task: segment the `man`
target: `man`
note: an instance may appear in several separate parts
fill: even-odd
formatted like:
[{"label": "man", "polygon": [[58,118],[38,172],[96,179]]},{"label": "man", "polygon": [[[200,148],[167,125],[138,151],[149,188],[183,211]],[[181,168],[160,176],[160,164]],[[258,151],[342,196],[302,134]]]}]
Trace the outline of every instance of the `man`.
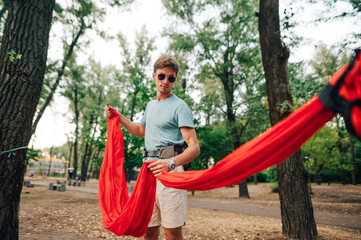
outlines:
[{"label": "man", "polygon": [[[179,70],[179,64],[173,59],[166,56],[162,56],[155,62],[152,76],[156,84],[157,99],[148,103],[146,110],[140,124],[133,123],[121,114],[119,120],[121,125],[125,128],[132,134],[139,137],[145,137],[145,157],[142,161],[157,160],[148,166],[155,177],[164,172],[177,172],[184,171],[183,165],[189,163],[199,155],[200,150],[193,123],[193,117],[191,111],[186,103],[173,94],[172,89],[177,77]],[[187,195],[185,190],[180,190],[166,187],[157,180],[156,199],[151,220],[144,238],[147,239],[158,239],[160,225],[163,226],[165,235],[167,240],[182,239],[182,227],[185,223],[187,203]],[[184,149],[175,151],[176,147],[182,146],[185,140],[188,147]],[[106,113],[107,117],[112,117],[112,113],[109,110],[110,107],[106,107]]]}]

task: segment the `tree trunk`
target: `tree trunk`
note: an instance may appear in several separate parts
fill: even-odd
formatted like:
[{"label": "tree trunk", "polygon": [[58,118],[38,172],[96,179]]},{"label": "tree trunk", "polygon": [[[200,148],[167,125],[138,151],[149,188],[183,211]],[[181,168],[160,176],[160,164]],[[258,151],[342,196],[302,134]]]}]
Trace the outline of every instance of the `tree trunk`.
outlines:
[{"label": "tree trunk", "polygon": [[320,173],[323,168],[324,164],[322,163],[319,165],[318,166],[316,160],[315,162],[317,166],[317,170],[315,172],[315,178],[317,185],[321,185],[321,180]]},{"label": "tree trunk", "polygon": [[[90,117],[89,124],[90,125],[93,131],[93,132],[91,135],[90,142],[89,146],[88,151],[85,151],[85,160],[86,170],[85,172],[86,176],[85,176],[83,181],[88,180],[89,180],[90,174],[90,173],[92,170],[92,165],[90,165],[90,171],[89,168],[89,164],[91,164],[93,159],[94,151],[95,149],[93,148],[94,144],[95,136],[97,132],[98,122],[99,124],[99,117],[95,114],[94,116],[93,113]],[[102,91],[99,91],[99,95],[97,104],[100,105],[102,101],[102,97],[103,93]],[[89,175],[88,173],[89,171]]]},{"label": "tree trunk", "polygon": [[99,154],[99,149],[98,147],[94,150],[94,154],[93,152],[91,160],[93,166],[92,167],[92,177],[98,179],[99,177],[98,178],[99,174],[98,170],[97,161],[95,159]]},{"label": "tree trunk", "polygon": [[130,121],[133,121],[134,116],[135,112],[136,100],[137,96],[137,92],[134,92],[132,95],[131,107],[130,112]]},{"label": "tree trunk", "polygon": [[[93,129],[93,133],[91,137],[89,147],[86,158],[85,165],[86,163],[87,175],[87,180],[89,180],[89,176],[92,169],[92,164],[90,167],[90,171],[89,168],[89,164],[91,164],[93,158],[94,152],[94,147],[93,149],[95,137],[97,131],[98,121],[99,119],[96,115],[95,117],[95,123]],[[94,120],[91,120],[91,125],[93,121]],[[88,173],[89,172],[89,175]]]},{"label": "tree trunk", "polygon": [[52,158],[50,155],[49,167],[48,168],[47,177],[51,176],[50,175],[51,167],[52,162]]},{"label": "tree trunk", "polygon": [[81,176],[80,180],[85,182],[86,181],[87,173],[87,163],[86,165],[88,154],[89,149],[90,145],[89,147],[90,144],[87,142],[85,145],[84,156],[83,154],[81,169]]},{"label": "tree trunk", "polygon": [[245,198],[250,198],[249,195],[247,186],[247,182],[245,179],[244,181],[238,184],[239,190],[239,197],[242,198],[240,197]]},{"label": "tree trunk", "polygon": [[68,168],[72,167],[71,166],[71,158],[72,154],[73,144],[70,139],[69,141],[68,139],[68,150],[69,148],[68,157]]},{"label": "tree trunk", "polygon": [[89,181],[91,173],[92,173],[93,169],[93,165],[92,158],[93,160],[92,156],[89,161],[90,169],[88,170],[87,181]]},{"label": "tree trunk", "polygon": [[[223,77],[221,77],[221,81],[222,81],[224,87],[224,91],[226,102],[227,109],[226,112],[227,119],[231,132],[234,148],[235,149],[236,149],[241,146],[240,137],[240,132],[237,128],[236,121],[236,116],[233,108],[234,98],[234,83],[232,77],[232,71],[228,72],[225,70],[223,73]],[[238,184],[239,188],[239,197],[249,198],[249,195],[246,180]],[[226,52],[225,54],[224,61],[226,62],[228,61]]]},{"label": "tree trunk", "polygon": [[[288,115],[290,111],[283,106],[291,106],[292,102],[288,81],[287,66],[289,51],[283,44],[280,37],[279,16],[279,0],[260,0],[259,24],[260,42],[261,46],[263,67],[264,67],[269,108],[269,116],[271,124],[274,125]],[[283,234],[289,237],[300,239],[316,239],[318,234],[314,217],[312,204],[307,187],[307,175],[303,166],[301,153],[299,149],[295,154],[285,161],[277,166],[277,170],[281,208]]]},{"label": "tree trunk", "polygon": [[78,144],[79,126],[79,118],[78,99],[78,92],[77,85],[75,85],[74,94],[74,102],[75,120],[75,126],[76,124],[75,133],[75,137],[74,144],[73,149],[74,147],[74,153],[73,157],[74,159],[73,163],[74,169],[73,179],[76,179],[77,177],[78,159]]},{"label": "tree trunk", "polygon": [[[32,121],[40,95],[46,67],[47,52],[48,46],[49,34],[55,0],[45,0],[41,1],[35,0],[20,1],[14,0],[9,2],[8,15],[5,23],[0,52],[0,151],[2,151],[0,158],[0,239],[7,240],[14,240],[18,239],[19,215],[19,205],[23,179],[23,174],[26,155],[26,149],[15,150],[11,153],[5,151],[28,145],[32,131]],[[13,53],[14,59],[11,58],[9,52]]]}]

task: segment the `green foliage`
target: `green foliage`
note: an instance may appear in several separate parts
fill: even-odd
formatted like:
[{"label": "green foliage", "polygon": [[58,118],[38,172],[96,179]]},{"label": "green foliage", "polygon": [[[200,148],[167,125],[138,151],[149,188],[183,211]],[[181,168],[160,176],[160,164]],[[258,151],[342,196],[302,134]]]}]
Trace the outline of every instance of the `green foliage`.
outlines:
[{"label": "green foliage", "polygon": [[121,53],[124,58],[122,62],[123,70],[121,78],[125,80],[123,83],[127,92],[123,92],[126,96],[122,110],[130,119],[132,122],[135,115],[135,113],[144,111],[151,95],[151,86],[152,78],[146,75],[146,71],[149,67],[151,58],[150,55],[154,48],[154,37],[151,37],[145,28],[145,26],[143,26],[140,32],[136,33],[135,48],[133,52],[129,47],[129,44],[124,36],[120,33],[118,37],[121,49]]},{"label": "green foliage", "polygon": [[[265,172],[260,172],[256,174],[257,182],[258,183],[263,183],[271,181],[267,178],[269,177],[267,173]],[[248,184],[249,183],[254,183],[254,175],[253,175],[249,177],[247,179]]]},{"label": "green foliage", "polygon": [[353,7],[356,11],[361,12],[361,2],[358,0],[349,0]]},{"label": "green foliage", "polygon": [[322,90],[327,83],[332,74],[336,72],[340,68],[349,61],[348,52],[344,51],[335,51],[334,49],[326,47],[325,45],[320,45],[317,49],[315,55],[311,61],[310,60],[311,72],[306,74],[306,63],[302,62],[290,63],[288,67],[288,72],[290,83],[290,88],[293,98],[293,102],[296,109],[303,104]]},{"label": "green foliage", "polygon": [[314,73],[323,83],[327,82],[327,81],[332,74],[342,66],[348,63],[350,59],[350,58],[349,54],[345,51],[337,51],[331,47],[329,49],[328,47],[324,45],[320,45],[317,49],[314,59],[311,61],[311,65]]},{"label": "green foliage", "polygon": [[[121,113],[132,121],[138,121],[145,109],[147,104],[154,93],[153,89],[155,88],[151,77],[146,73],[149,68],[151,59],[151,54],[154,49],[154,37],[150,36],[144,26],[140,31],[136,33],[135,48],[131,49],[130,45],[123,34],[119,33],[118,38],[121,49],[121,55],[125,58],[122,62],[122,71],[117,73],[114,79],[113,87],[107,90],[107,103],[114,107],[118,108]],[[133,136],[126,130],[124,130],[125,160],[125,169],[127,180],[130,180],[134,175],[134,169],[142,165],[142,148],[144,144],[144,140],[141,138]]]},{"label": "green foliage", "polygon": [[276,193],[280,192],[279,191],[278,183],[277,182],[273,182],[275,183],[272,183],[271,187],[270,185],[272,192]]},{"label": "green foliage", "polygon": [[303,40],[302,36],[300,36],[294,31],[296,26],[299,24],[295,19],[295,18],[298,14],[298,10],[296,5],[294,9],[293,4],[294,3],[289,3],[283,10],[283,15],[284,15],[283,19],[280,19],[281,29],[280,31],[282,40],[285,44],[289,48],[297,47],[301,42]]},{"label": "green foliage", "polygon": [[124,137],[125,153],[125,158],[124,165],[127,181],[129,181],[133,179],[135,172],[135,168],[140,168],[143,162],[142,161],[142,151],[144,144],[144,140],[129,133],[128,131],[124,129],[123,132]]},{"label": "green foliage", "polygon": [[38,149],[28,148],[26,154],[26,159],[25,161],[26,165],[28,164],[30,159],[35,159],[33,160],[37,161],[37,159],[40,155],[41,154],[41,150]]},{"label": "green foliage", "polygon": [[13,62],[14,60],[18,60],[21,59],[22,55],[21,54],[17,54],[14,50],[12,50],[8,53],[10,61]]},{"label": "green foliage", "polygon": [[[302,147],[305,166],[312,181],[338,181],[342,178],[349,179],[351,166],[350,165],[350,144],[347,132],[345,128],[344,123],[338,116],[334,121],[322,129]],[[314,58],[311,62],[312,72],[306,75],[303,70],[305,68],[303,63],[291,64],[289,74],[291,82],[290,87],[297,107],[318,93],[328,81],[332,74],[337,71],[340,67],[348,62],[349,58],[347,52],[343,51],[336,51],[328,47],[321,45],[318,48]]]},{"label": "green foliage", "polygon": [[280,114],[281,115],[285,113],[291,113],[294,109],[294,107],[290,101],[286,100],[285,101],[281,103],[276,106],[276,109]]},{"label": "green foliage", "polygon": [[320,171],[324,172],[336,174],[340,171],[346,171],[350,168],[339,160],[342,159],[342,155],[338,146],[347,144],[347,139],[340,139],[336,129],[329,126],[325,126],[327,127],[322,128],[319,132],[302,147],[302,150],[305,161],[305,168],[309,170],[310,175],[315,175],[316,179],[320,177]]},{"label": "green foliage", "polygon": [[263,171],[263,174],[264,172],[267,176],[267,180],[270,182],[276,182],[277,184],[277,168],[278,167],[275,166],[271,167]]},{"label": "green foliage", "polygon": [[199,141],[200,149],[200,154],[192,163],[191,169],[206,169],[210,167],[215,164],[222,159],[227,155],[233,150],[232,138],[230,133],[225,124],[219,121],[216,121],[211,125],[196,128],[197,136]]},{"label": "green foliage", "polygon": [[294,108],[298,108],[314,96],[319,92],[320,92],[326,83],[326,82],[314,73],[310,74],[305,73],[306,64],[303,62],[298,62],[296,63],[290,63],[288,66],[288,73],[290,84],[290,89],[292,94],[293,100],[293,104]]},{"label": "green foliage", "polygon": [[200,92],[200,102],[196,105],[198,119],[204,118],[207,125],[220,117],[226,119],[233,138],[233,146],[238,147],[242,133],[247,125],[237,123],[247,123],[252,116],[256,103],[245,101],[259,94],[258,85],[262,79],[262,69],[258,41],[257,20],[254,16],[257,6],[257,1],[194,1],[162,0],[163,4],[167,10],[169,15],[175,16],[176,20],[172,23],[175,27],[171,29],[165,29],[165,34],[169,35],[171,41],[170,48],[174,53],[188,59],[188,62],[193,63],[194,75],[189,77],[196,79],[195,85]]},{"label": "green foliage", "polygon": [[[48,59],[51,67],[49,67],[46,75],[38,107],[40,111],[38,115],[35,119],[37,121],[42,117],[43,111],[49,104],[52,99],[52,97],[62,79],[64,70],[68,65],[70,59],[74,51],[87,47],[89,43],[89,39],[84,37],[90,31],[96,32],[100,36],[106,38],[107,36],[101,27],[99,28],[97,24],[103,20],[107,12],[106,9],[109,5],[113,7],[116,6],[123,8],[128,7],[134,0],[119,1],[113,0],[101,0],[99,1],[79,0],[73,1],[64,1],[55,3],[53,18],[53,25],[51,33],[51,38],[58,39],[63,42],[63,57],[61,61],[58,60]],[[36,129],[36,123],[34,127]]]},{"label": "green foliage", "polygon": [[356,181],[359,183],[361,183],[361,141],[356,141],[355,139],[354,143],[355,142],[354,148],[355,150],[354,154],[355,162],[355,169]]}]

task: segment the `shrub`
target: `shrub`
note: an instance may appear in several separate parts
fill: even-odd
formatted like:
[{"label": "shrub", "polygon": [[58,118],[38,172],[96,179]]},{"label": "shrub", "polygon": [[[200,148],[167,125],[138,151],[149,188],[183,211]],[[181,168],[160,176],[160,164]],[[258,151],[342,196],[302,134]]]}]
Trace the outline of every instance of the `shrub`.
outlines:
[{"label": "shrub", "polygon": [[279,189],[278,188],[278,184],[276,181],[274,184],[273,182],[270,186],[270,187],[272,190],[272,192],[277,193],[278,193]]}]

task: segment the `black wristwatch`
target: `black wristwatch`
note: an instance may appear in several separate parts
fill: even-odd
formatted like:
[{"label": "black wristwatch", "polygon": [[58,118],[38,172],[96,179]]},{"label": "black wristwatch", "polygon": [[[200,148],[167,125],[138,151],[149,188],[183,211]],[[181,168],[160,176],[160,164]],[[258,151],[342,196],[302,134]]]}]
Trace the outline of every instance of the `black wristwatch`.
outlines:
[{"label": "black wristwatch", "polygon": [[167,159],[169,160],[169,167],[170,171],[173,171],[175,168],[176,167],[174,162],[171,158]]}]

